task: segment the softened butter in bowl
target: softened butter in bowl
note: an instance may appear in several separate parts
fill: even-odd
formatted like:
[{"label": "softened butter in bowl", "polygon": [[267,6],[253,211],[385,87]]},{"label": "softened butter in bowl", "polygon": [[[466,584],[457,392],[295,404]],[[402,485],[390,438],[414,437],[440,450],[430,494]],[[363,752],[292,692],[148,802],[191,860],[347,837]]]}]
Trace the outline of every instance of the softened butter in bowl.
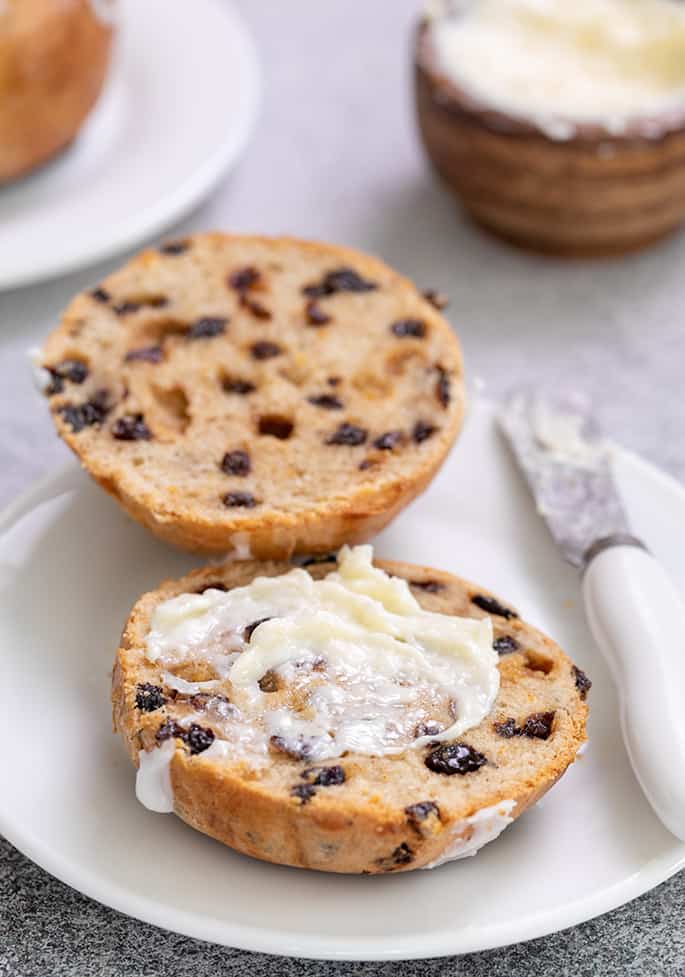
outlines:
[{"label": "softened butter in bowl", "polygon": [[416,91],[419,126],[430,159],[476,221],[520,245],[563,254],[605,254],[637,249],[673,230],[685,220],[685,5],[673,0],[509,0],[445,0],[431,5],[418,28],[416,42]]}]

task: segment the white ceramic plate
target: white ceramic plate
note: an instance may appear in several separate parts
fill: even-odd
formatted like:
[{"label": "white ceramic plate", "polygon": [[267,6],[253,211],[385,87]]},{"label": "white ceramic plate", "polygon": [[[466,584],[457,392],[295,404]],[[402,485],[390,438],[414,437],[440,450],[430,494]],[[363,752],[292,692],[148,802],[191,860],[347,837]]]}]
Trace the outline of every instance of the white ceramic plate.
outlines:
[{"label": "white ceramic plate", "polygon": [[209,0],[121,0],[120,36],[108,82],[102,97],[74,143],[60,156],[19,182],[0,188],[0,288],[14,287],[61,274],[108,257],[141,242],[183,216],[211,190],[245,146],[256,117],[259,88],[259,72],[253,43],[241,20],[227,1]]},{"label": "white ceramic plate", "polygon": [[[155,815],[140,807],[134,797],[134,772],[110,728],[109,671],[120,630],[134,598],[166,576],[181,574],[197,561],[155,542],[73,465],[32,491],[6,515],[0,542],[0,640],[4,672],[0,688],[0,741],[3,745],[3,789],[0,795],[0,828],[19,849],[63,881],[113,908],[180,933],[237,947],[296,956],[350,959],[427,957],[480,950],[544,935],[614,908],[656,885],[685,863],[685,849],[656,821],[633,779],[619,735],[616,702],[604,664],[597,658],[581,612],[577,575],[560,560],[495,429],[491,408],[481,403],[471,415],[463,438],[432,487],[377,542],[382,555],[432,564],[482,582],[518,605],[527,619],[553,634],[592,677],[590,747],[551,793],[476,857],[434,870],[387,877],[341,877],[271,866],[240,856],[193,831],[172,815]],[[677,484],[636,458],[619,452],[616,472],[635,526],[685,589],[685,493]]]}]

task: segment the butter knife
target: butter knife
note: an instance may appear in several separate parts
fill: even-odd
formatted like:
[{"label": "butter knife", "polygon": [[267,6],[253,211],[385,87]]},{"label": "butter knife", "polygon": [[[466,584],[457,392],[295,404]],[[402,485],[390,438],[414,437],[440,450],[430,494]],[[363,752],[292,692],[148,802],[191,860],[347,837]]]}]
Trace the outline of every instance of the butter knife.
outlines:
[{"label": "butter knife", "polygon": [[622,734],[632,767],[644,793],[661,822],[678,838],[685,841],[685,605],[665,570],[632,532],[611,471],[609,450],[587,406],[583,401],[558,398],[543,399],[531,391],[516,392],[498,412],[499,424],[532,491],[537,507],[566,559],[582,572],[582,592],[590,629],[609,666],[619,697]]}]

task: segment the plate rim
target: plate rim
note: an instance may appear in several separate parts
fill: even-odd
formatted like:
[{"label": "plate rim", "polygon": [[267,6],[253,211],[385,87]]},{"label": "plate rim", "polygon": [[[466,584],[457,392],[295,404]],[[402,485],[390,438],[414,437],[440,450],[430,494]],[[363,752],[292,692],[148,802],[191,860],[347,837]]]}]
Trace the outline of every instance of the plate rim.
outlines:
[{"label": "plate rim", "polygon": [[652,859],[626,882],[618,883],[588,899],[579,899],[561,908],[535,915],[522,927],[520,921],[499,925],[486,948],[479,938],[483,927],[472,930],[470,937],[459,939],[456,947],[453,937],[458,931],[420,942],[413,936],[399,940],[395,937],[366,939],[356,942],[354,950],[334,945],[330,939],[297,935],[285,931],[217,922],[211,917],[168,907],[159,901],[133,894],[119,885],[104,885],[89,871],[73,871],[67,859],[20,832],[8,833],[0,810],[0,833],[23,854],[61,882],[106,907],[158,928],[215,944],[252,952],[311,960],[362,962],[377,962],[459,956],[474,952],[483,952],[543,937],[568,929],[625,905],[670,878],[685,866],[685,844],[677,864],[670,864],[666,855]]},{"label": "plate rim", "polygon": [[[342,946],[332,938],[298,934],[272,928],[258,928],[219,921],[210,916],[170,907],[158,900],[139,895],[118,884],[103,883],[95,872],[73,867],[68,859],[14,821],[0,799],[0,833],[23,854],[60,881],[90,898],[127,916],[185,936],[248,951],[304,959],[338,961],[391,961],[434,958],[485,951],[546,936],[572,927],[618,908],[657,886],[685,867],[685,844],[676,846],[676,858],[670,853],[653,857],[625,881],[616,883],[588,897],[584,897],[549,911],[537,913],[522,925],[520,920],[488,928],[487,946],[483,942],[483,926],[464,931],[455,930],[417,941],[417,936],[357,939],[353,946]],[[78,462],[71,460],[31,485],[0,512],[0,535],[38,504],[46,491],[62,477],[80,472]],[[674,477],[633,452],[614,444],[615,453],[644,478],[656,480],[685,506],[685,487]]]},{"label": "plate rim", "polygon": [[[242,97],[229,135],[218,144],[214,152],[193,170],[174,192],[165,195],[139,214],[128,214],[127,219],[113,229],[113,233],[99,244],[78,256],[61,257],[58,252],[38,266],[34,265],[22,271],[5,274],[0,268],[0,292],[48,281],[63,275],[68,275],[114,257],[158,235],[166,228],[183,218],[212,191],[228,168],[238,160],[246,148],[256,123],[262,98],[262,83],[260,63],[253,37],[243,17],[232,2],[222,3],[217,0],[195,0],[196,5],[201,3],[220,12],[224,16],[241,47]],[[136,16],[127,12],[141,9],[136,3],[130,3],[126,12],[132,19]]]}]

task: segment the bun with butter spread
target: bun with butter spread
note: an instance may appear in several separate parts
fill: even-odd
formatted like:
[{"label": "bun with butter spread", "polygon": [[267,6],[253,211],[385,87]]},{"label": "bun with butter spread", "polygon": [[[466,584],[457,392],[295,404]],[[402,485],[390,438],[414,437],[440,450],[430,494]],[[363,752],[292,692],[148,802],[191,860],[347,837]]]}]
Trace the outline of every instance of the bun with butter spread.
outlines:
[{"label": "bun with butter spread", "polygon": [[174,812],[190,825],[247,855],[277,863],[339,873],[402,872],[474,854],[547,791],[574,761],[584,741],[589,680],[550,639],[522,621],[515,610],[486,591],[445,572],[403,563],[372,560],[370,547],[343,548],[339,556],[288,563],[244,561],[208,567],[142,596],[125,626],[113,676],[113,720],[138,771],[137,796],[151,810]]}]

